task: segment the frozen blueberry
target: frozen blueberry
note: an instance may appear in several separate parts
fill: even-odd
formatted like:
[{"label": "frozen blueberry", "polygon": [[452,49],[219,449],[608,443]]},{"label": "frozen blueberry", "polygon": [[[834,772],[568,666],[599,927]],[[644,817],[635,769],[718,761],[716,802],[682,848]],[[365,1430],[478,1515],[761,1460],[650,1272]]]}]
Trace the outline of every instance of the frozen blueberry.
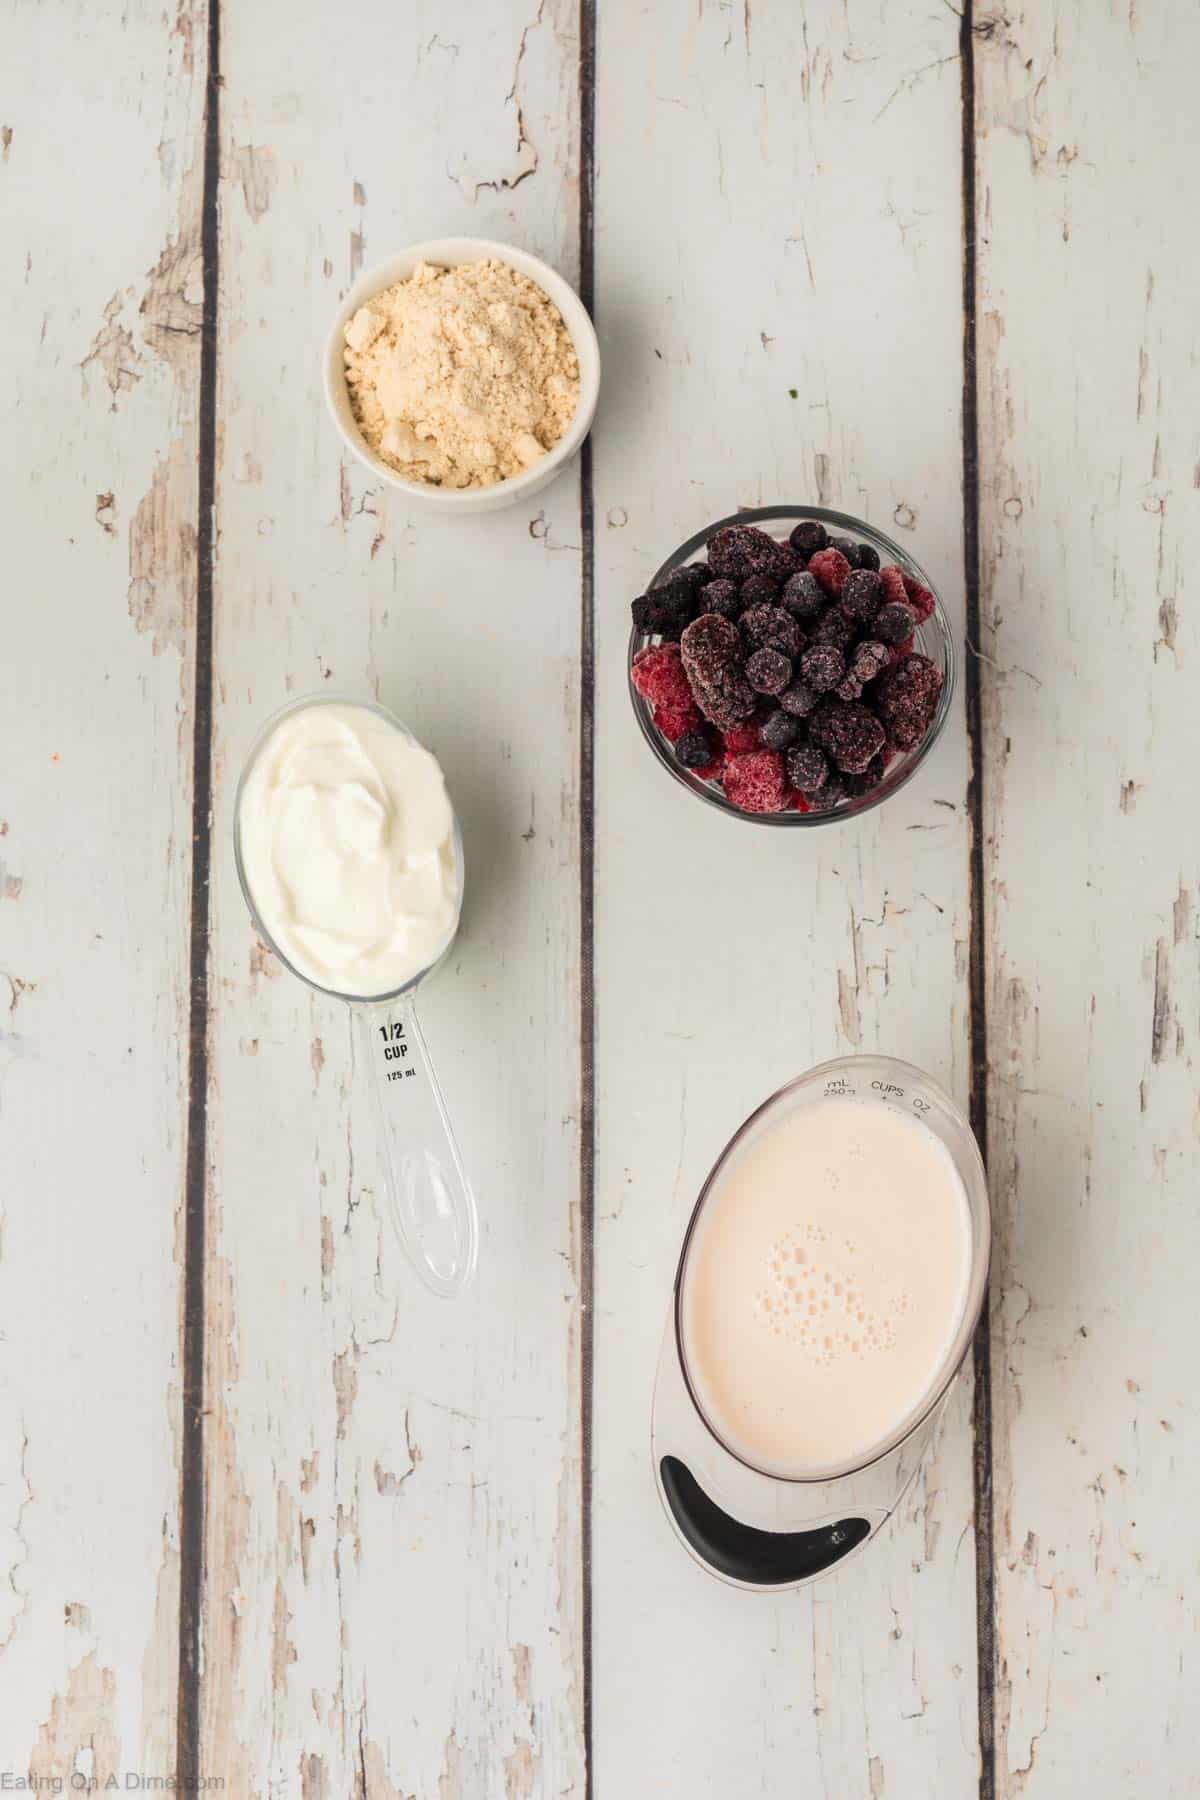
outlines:
[{"label": "frozen blueberry", "polygon": [[733,525],[721,528],[708,541],[707,549],[709,565],[716,575],[740,581],[755,573],[773,574],[778,581],[784,580],[797,566],[795,554],[787,544],[782,544],[757,527]]},{"label": "frozen blueberry", "polygon": [[820,748],[810,743],[802,743],[791,749],[786,758],[786,769],[789,781],[793,788],[808,796],[817,793],[826,783],[829,773],[828,759]]},{"label": "frozen blueberry", "polygon": [[686,767],[696,769],[707,767],[714,761],[718,748],[715,735],[709,727],[701,726],[686,733],[675,743],[675,754],[678,761]]},{"label": "frozen blueberry", "polygon": [[846,559],[852,571],[861,567],[860,556],[860,548],[856,541],[839,536],[829,538],[830,547],[837,549]]},{"label": "frozen blueberry", "polygon": [[800,720],[791,716],[783,710],[777,710],[769,715],[760,728],[760,739],[763,745],[775,751],[785,751],[797,742],[803,730]]},{"label": "frozen blueberry", "polygon": [[799,664],[800,672],[804,682],[820,694],[833,689],[844,676],[846,668],[844,654],[835,644],[812,644],[802,653]]},{"label": "frozen blueberry", "polygon": [[747,577],[740,585],[740,602],[743,610],[762,603],[772,604],[776,602],[779,594],[780,584],[778,580],[769,574],[758,572]]},{"label": "frozen blueberry", "polygon": [[803,680],[793,680],[779,696],[779,703],[784,712],[797,719],[802,719],[808,716],[817,705],[819,698],[817,690]]},{"label": "frozen blueberry", "polygon": [[856,568],[848,575],[841,594],[840,603],[842,610],[847,617],[859,625],[869,624],[879,609],[881,597],[880,577],[876,572]]},{"label": "frozen blueberry", "polygon": [[915,615],[907,604],[896,601],[888,601],[880,608],[871,624],[872,636],[886,644],[899,644],[911,635],[916,625]]},{"label": "frozen blueberry", "polygon": [[865,570],[878,571],[880,567],[880,559],[877,551],[872,547],[861,542],[858,546],[858,568]]},{"label": "frozen blueberry", "polygon": [[803,621],[816,617],[826,603],[826,597],[815,577],[805,569],[790,576],[784,585],[780,597],[780,604],[796,618]]},{"label": "frozen blueberry", "polygon": [[729,620],[737,619],[742,609],[742,604],[739,589],[736,583],[724,578],[719,578],[707,584],[703,589],[700,603],[704,612],[716,613]]},{"label": "frozen blueberry", "polygon": [[808,520],[798,523],[791,532],[789,541],[793,549],[802,557],[806,559],[826,547],[829,541],[825,526],[817,521]]},{"label": "frozen blueberry", "polygon": [[772,696],[780,694],[789,684],[792,674],[791,659],[772,647],[764,647],[752,652],[745,665],[745,676],[751,687],[757,692]]},{"label": "frozen blueberry", "polygon": [[780,651],[785,657],[794,658],[799,653],[804,640],[798,624],[791,614],[782,607],[769,603],[762,603],[746,610],[739,621],[742,635],[750,649],[771,648]]}]

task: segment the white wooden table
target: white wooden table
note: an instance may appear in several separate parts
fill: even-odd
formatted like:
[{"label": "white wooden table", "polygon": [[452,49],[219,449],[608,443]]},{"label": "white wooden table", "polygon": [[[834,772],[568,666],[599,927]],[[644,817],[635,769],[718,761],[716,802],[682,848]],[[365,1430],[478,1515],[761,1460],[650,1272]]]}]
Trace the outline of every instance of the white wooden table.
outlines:
[{"label": "white wooden table", "polygon": [[[1195,1795],[1198,1638],[1197,777],[1200,641],[1184,575],[1200,548],[1195,89],[1200,15],[1166,0],[956,8],[949,1],[415,0],[9,3],[3,8],[3,652],[0,671],[0,1777],[52,1788],[197,1770],[232,1796],[446,1800],[597,1795],[599,1799]],[[650,1380],[680,1233],[699,1181],[733,1126],[768,1090],[820,1058],[861,1047],[911,1057],[951,1086],[986,1135],[997,1237],[990,1319],[918,1490],[871,1553],[805,1595],[756,1600],[703,1577],[672,1542],[653,1495],[647,1437]],[[904,794],[854,827],[800,835],[753,831],[687,804],[645,754],[624,691],[627,603],[672,545],[719,513],[769,500],[828,501],[899,532],[940,581],[968,647],[953,728]],[[485,1214],[480,1286],[457,1311],[418,1293],[382,1215],[372,1126],[344,1011],[285,979],[252,937],[231,862],[231,791],[252,732],[285,697],[331,683],[388,700],[440,753],[463,816],[472,879],[464,934],[425,1011]],[[413,239],[459,232],[520,242],[563,270],[595,307],[606,377],[590,454],[531,507],[453,526],[401,505],[342,454],[319,398],[319,342],[352,275]]]}]

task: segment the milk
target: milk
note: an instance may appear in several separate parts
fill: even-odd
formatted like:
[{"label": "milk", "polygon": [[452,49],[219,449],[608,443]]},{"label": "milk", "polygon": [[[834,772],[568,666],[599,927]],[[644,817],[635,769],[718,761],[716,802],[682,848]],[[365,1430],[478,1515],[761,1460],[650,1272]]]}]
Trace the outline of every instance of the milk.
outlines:
[{"label": "milk", "polygon": [[966,1304],[971,1258],[971,1224],[965,1189],[947,1149],[917,1117],[880,1101],[843,1097],[803,1104],[735,1150],[706,1199],[689,1245],[680,1299],[681,1349],[692,1392],[711,1428],[734,1454],[765,1473],[794,1478],[815,1477],[863,1464],[917,1419],[948,1374],[947,1359]]}]

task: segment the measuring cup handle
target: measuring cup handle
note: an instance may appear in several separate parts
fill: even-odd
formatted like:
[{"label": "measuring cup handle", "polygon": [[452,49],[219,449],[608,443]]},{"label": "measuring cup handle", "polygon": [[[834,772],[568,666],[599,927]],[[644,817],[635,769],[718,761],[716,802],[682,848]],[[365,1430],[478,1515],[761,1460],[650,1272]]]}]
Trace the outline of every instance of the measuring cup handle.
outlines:
[{"label": "measuring cup handle", "polygon": [[404,998],[355,1008],[375,1097],[391,1218],[404,1249],[423,1282],[437,1295],[451,1299],[463,1291],[472,1279],[477,1261],[478,1221],[474,1197],[463,1167],[444,1101],[411,998]]}]

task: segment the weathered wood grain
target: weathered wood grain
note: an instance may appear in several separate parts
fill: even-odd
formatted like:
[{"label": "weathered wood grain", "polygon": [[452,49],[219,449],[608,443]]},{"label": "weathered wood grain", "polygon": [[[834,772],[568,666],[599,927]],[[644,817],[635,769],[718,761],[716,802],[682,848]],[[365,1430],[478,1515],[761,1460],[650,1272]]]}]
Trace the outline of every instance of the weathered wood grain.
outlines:
[{"label": "weathered wood grain", "polygon": [[1200,645],[1185,574],[1200,545],[1196,426],[1199,253],[1182,187],[1197,150],[1191,85],[1200,43],[1195,11],[1156,5],[1115,10],[1063,3],[983,14],[976,24],[979,134],[983,605],[992,1172],[999,1233],[994,1301],[997,1546],[999,1607],[998,1792],[1008,1795],[1193,1794],[1197,1541],[1188,1506],[1197,1479],[1194,1319],[1200,1224],[1196,1211],[1197,861],[1190,780],[1200,755],[1195,679]]},{"label": "weathered wood grain", "polygon": [[190,640],[194,585],[199,111],[193,10],[185,4],[168,24],[154,5],[94,9],[66,3],[8,11],[0,143],[5,471],[2,490],[5,593],[0,715],[0,1709],[0,1772],[8,1783],[170,1774],[173,1765],[178,1592],[179,1220],[183,1153],[190,808]]},{"label": "weathered wood grain", "polygon": [[[326,16],[259,3],[228,8],[224,19],[221,448],[216,642],[218,686],[209,1304],[209,1512],[204,1704],[206,1763],[245,1794],[535,1796],[582,1791],[578,1232],[578,651],[580,570],[577,474],[568,474],[530,508],[457,524],[408,509],[344,456],[319,396],[320,343],[350,276],[413,240],[458,231],[520,242],[574,275],[576,48],[571,8],[360,5],[335,33]],[[230,856],[231,803],[241,757],[263,716],[293,693],[336,687],[385,699],[441,757],[463,821],[469,878],[465,925],[453,959],[428,992],[425,1022],[480,1200],[483,1230],[479,1286],[457,1307],[427,1300],[404,1264],[383,1213],[369,1099],[355,1066],[347,1013],[284,976],[252,938]]]},{"label": "weathered wood grain", "polygon": [[804,835],[766,832],[701,810],[653,766],[630,712],[623,671],[629,600],[682,537],[742,503],[827,501],[910,540],[961,619],[959,78],[956,17],[949,8],[837,7],[600,9],[597,138],[597,311],[608,381],[596,435],[598,674],[595,1709],[597,1791],[601,1795],[962,1795],[974,1790],[977,1748],[969,1386],[960,1387],[922,1484],[893,1526],[862,1560],[806,1595],[764,1600],[726,1589],[691,1566],[658,1514],[648,1457],[650,1386],[682,1229],[702,1177],[736,1123],[783,1080],[836,1051],[878,1048],[919,1062],[967,1097],[965,750],[960,711],[927,770],[883,810],[856,824]]}]

